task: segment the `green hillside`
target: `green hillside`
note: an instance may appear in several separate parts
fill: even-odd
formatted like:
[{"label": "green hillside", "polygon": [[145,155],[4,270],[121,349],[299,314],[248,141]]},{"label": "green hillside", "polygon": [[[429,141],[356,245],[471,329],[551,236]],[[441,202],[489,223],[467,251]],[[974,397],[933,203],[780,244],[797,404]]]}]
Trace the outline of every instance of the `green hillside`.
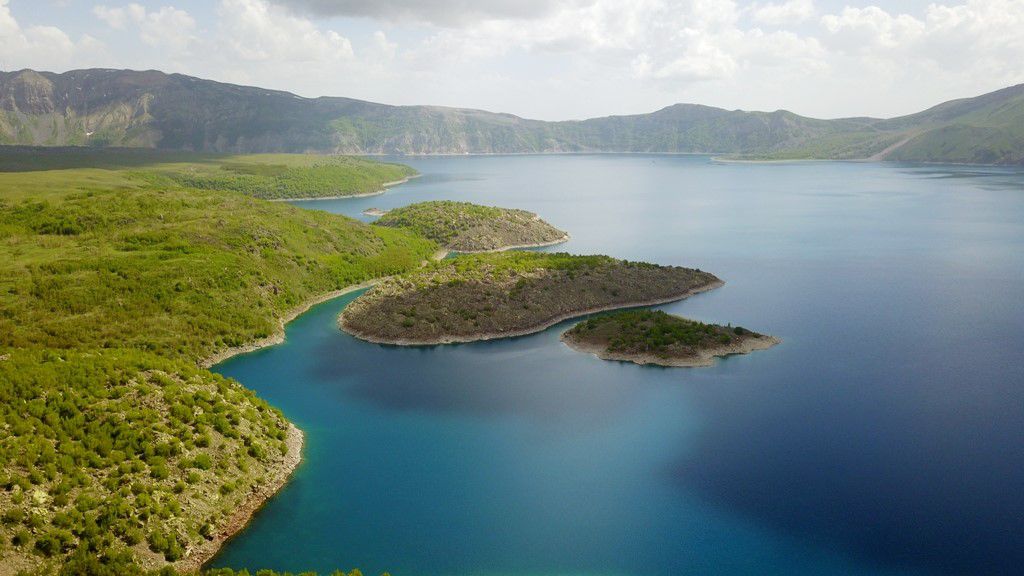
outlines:
[{"label": "green hillside", "polygon": [[748,158],[795,158],[960,161],[1008,164],[1021,162],[1020,142],[1024,133],[1024,86],[1013,87],[977,97],[948,102],[917,114],[892,119],[854,118],[830,120],[807,118],[787,111],[763,112],[732,111],[692,104],[677,104],[649,114],[604,117],[579,121],[545,122],[483,111],[431,106],[392,106],[342,98],[304,98],[285,92],[239,86],[162,72],[92,69],[57,74],[27,70],[0,74],[0,144],[117,146],[228,153],[319,152],[362,154],[434,154],[594,152],[712,153]]},{"label": "green hillside", "polygon": [[1024,164],[1024,84],[977,97],[951,101],[916,114],[888,120],[861,120],[861,128],[790,143],[776,149],[753,154],[752,157],[779,159],[813,158],[818,159],[865,159],[922,162],[942,162],[984,164]]},{"label": "green hillside", "polygon": [[413,204],[389,211],[376,221],[374,225],[407,229],[437,242],[446,249],[461,252],[482,252],[549,245],[562,242],[569,238],[565,232],[554,227],[530,211],[478,205],[467,202],[441,201],[431,201]]},{"label": "green hillside", "polygon": [[[89,151],[33,150],[30,170],[12,170],[26,150],[0,150],[0,254],[0,430],[0,574],[59,560],[79,549],[125,551],[144,566],[157,567],[169,561],[188,568],[195,552],[229,532],[232,514],[252,501],[252,495],[286,472],[293,436],[284,417],[238,384],[197,367],[210,354],[276,334],[281,316],[310,298],[364,280],[415,268],[438,247],[403,230],[369,226],[348,218],[260,200],[232,190],[188,188],[167,175],[184,170],[202,171],[231,161],[259,167],[261,158],[187,157],[107,151],[107,168],[61,168],[88,163]],[[268,166],[302,164],[310,159],[271,158]]]}]

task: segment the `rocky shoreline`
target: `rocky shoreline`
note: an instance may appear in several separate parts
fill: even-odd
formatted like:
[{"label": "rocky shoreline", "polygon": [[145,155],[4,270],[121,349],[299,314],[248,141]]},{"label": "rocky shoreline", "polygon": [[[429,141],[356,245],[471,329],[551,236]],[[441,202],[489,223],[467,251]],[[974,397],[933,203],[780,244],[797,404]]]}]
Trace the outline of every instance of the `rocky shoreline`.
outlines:
[{"label": "rocky shoreline", "polygon": [[290,422],[286,439],[287,452],[281,462],[269,471],[269,476],[263,483],[257,484],[246,498],[234,511],[224,524],[218,527],[213,537],[194,549],[187,550],[184,558],[172,565],[181,572],[196,572],[217,554],[225,543],[244,529],[252,518],[288,481],[301,462],[304,439],[303,432]]},{"label": "rocky shoreline", "polygon": [[487,250],[466,251],[454,250],[451,251],[460,254],[472,254],[485,253],[502,252],[512,250],[540,248],[552,246],[568,242],[571,238],[567,232],[562,238],[547,242],[535,243],[507,246],[495,249]]}]

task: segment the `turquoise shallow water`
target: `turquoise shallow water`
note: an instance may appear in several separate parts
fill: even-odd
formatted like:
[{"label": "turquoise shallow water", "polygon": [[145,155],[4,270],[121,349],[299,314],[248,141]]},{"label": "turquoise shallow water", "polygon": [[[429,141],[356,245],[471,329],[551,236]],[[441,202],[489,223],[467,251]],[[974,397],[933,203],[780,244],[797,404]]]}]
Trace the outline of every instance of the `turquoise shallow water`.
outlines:
[{"label": "turquoise shallow water", "polygon": [[566,349],[557,337],[571,322],[519,339],[443,347],[405,349],[365,344],[338,331],[333,320],[353,295],[318,306],[289,325],[286,344],[233,359],[215,368],[259,392],[307,431],[306,459],[293,480],[213,562],[216,566],[328,571],[338,567],[405,575],[482,574],[676,575],[681,574],[1018,574],[1024,562],[1024,212],[1024,172],[1011,169],[830,163],[763,165],[717,164],[706,157],[604,156],[404,158],[425,175],[382,196],[301,205],[357,216],[367,207],[389,208],[436,197],[531,209],[574,236],[558,249],[706,268],[728,282],[724,288],[661,308],[700,320],[737,323],[784,338],[782,346],[701,369],[664,369],[606,362]]}]

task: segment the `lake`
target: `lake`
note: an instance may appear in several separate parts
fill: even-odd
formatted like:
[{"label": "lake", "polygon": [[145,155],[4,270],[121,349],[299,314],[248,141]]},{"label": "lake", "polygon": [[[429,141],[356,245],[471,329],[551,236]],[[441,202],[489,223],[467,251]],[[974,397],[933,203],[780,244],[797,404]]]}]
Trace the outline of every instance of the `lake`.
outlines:
[{"label": "lake", "polygon": [[260,512],[247,530],[229,542],[211,565],[300,571],[360,568],[367,576],[389,570],[393,575],[774,575],[1019,574],[1024,567],[1024,169],[853,163],[724,164],[702,156],[568,155],[403,158],[424,176],[373,198],[302,202],[301,206],[359,217],[366,207],[390,208],[429,199],[450,199],[528,209],[573,235],[559,250],[702,268],[727,281],[721,289],[658,308],[702,321],[737,324],[780,337],[784,343],[767,351],[725,359],[712,368],[668,369],[607,362],[568,349],[557,338],[572,322],[517,339],[427,348],[382,347],[357,340],[337,330],[334,319],[355,294],[320,305],[287,326],[287,343],[227,361],[214,369],[255,390],[307,432],[306,458],[289,485]]}]

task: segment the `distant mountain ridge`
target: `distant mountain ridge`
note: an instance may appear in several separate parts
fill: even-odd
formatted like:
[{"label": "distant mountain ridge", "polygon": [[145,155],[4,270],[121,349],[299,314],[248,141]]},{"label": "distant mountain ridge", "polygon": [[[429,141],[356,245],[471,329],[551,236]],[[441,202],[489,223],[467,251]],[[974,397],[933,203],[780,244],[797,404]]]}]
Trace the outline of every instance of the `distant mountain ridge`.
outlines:
[{"label": "distant mountain ridge", "polygon": [[156,71],[89,69],[59,74],[29,70],[0,73],[0,144],[124,146],[215,152],[316,152],[366,154],[428,154],[606,152],[661,153],[713,153],[753,159],[857,159],[998,164],[1024,164],[1024,84],[972,98],[950,101],[916,114],[890,119],[858,118],[823,120],[804,117],[787,111],[761,112],[731,111],[702,105],[678,104],[647,114],[602,117],[579,121],[548,122],[477,110],[428,106],[394,106],[338,97],[304,98],[287,92],[240,86]]}]

